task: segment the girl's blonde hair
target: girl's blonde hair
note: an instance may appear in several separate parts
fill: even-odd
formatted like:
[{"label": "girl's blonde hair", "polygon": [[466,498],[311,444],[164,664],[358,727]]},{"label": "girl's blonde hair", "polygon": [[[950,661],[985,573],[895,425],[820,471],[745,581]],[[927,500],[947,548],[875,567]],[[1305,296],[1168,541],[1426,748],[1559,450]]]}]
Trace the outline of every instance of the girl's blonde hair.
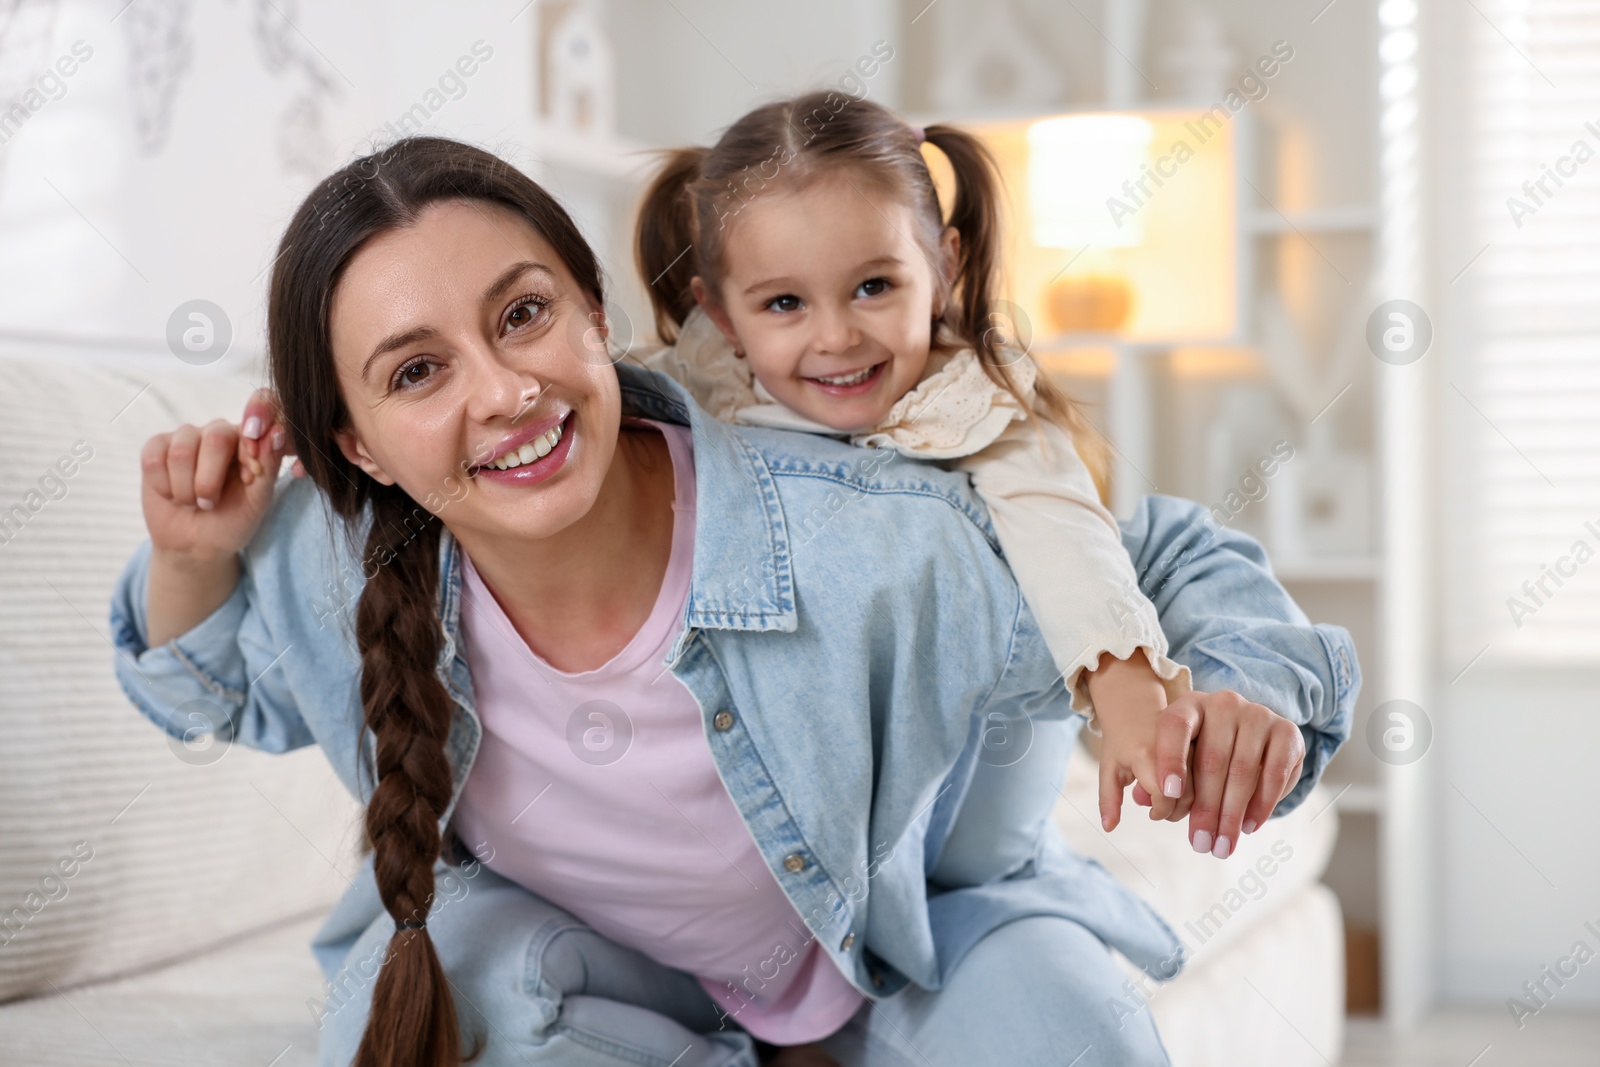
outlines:
[{"label": "girl's blonde hair", "polygon": [[[728,226],[751,200],[777,182],[804,183],[824,174],[846,172],[868,189],[888,194],[911,206],[919,224],[916,237],[930,263],[939,264],[939,239],[947,224],[959,234],[959,259],[953,278],[935,268],[937,303],[943,310],[933,327],[936,340],[943,329],[974,349],[991,380],[1022,399],[1008,365],[1017,357],[1002,353],[1003,329],[996,323],[995,294],[999,284],[1001,180],[995,158],[976,136],[950,125],[929,125],[920,133],[880,104],[821,90],[757,108],[730,126],[712,148],[692,147],[673,150],[646,193],[636,229],[636,260],[653,305],[657,332],[669,344],[696,304],[690,280],[698,275],[713,293],[719,292]],[[1069,432],[1104,501],[1108,497],[1108,448],[1076,403],[1043,373],[1036,374],[1035,395],[1042,413]],[[942,151],[955,177],[954,200],[946,220],[932,176],[919,148],[923,140]]]}]

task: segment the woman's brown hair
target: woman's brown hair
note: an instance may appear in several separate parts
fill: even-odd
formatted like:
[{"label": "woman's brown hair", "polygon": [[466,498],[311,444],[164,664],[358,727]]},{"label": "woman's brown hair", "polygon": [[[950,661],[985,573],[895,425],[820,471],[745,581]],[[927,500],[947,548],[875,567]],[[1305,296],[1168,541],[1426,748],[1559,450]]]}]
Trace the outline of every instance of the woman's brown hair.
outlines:
[{"label": "woman's brown hair", "polygon": [[[371,849],[377,889],[397,927],[373,989],[370,1014],[355,1067],[456,1067],[464,1061],[454,999],[427,928],[398,925],[426,920],[434,895],[434,869],[443,845],[439,823],[452,796],[452,771],[445,749],[453,704],[437,673],[445,640],[438,609],[441,522],[398,487],[381,485],[343,457],[334,435],[351,424],[336,375],[328,318],[334,292],[351,257],[372,237],[411,225],[428,205],[457,199],[495,203],[521,216],[552,246],[596,307],[603,306],[603,281],[597,259],[566,212],[541,187],[504,161],[484,151],[443,138],[409,138],[351,163],[319,184],[297,211],[281,241],[269,288],[268,331],[272,382],[302,464],[356,544],[366,530],[355,632],[361,660],[360,694],[365,728],[375,737],[376,779],[365,813],[365,845]],[[468,1061],[482,1050],[476,1040]]]},{"label": "woman's brown hair", "polygon": [[[756,108],[727,129],[714,147],[673,150],[645,194],[635,235],[637,264],[652,300],[658,335],[669,344],[696,305],[690,281],[698,275],[714,295],[719,292],[727,232],[744,206],[776,183],[802,184],[824,174],[844,173],[869,190],[890,194],[911,207],[920,223],[916,237],[931,265],[940,263],[939,238],[947,225],[959,234],[959,256],[953,278],[935,268],[936,304],[942,307],[933,335],[938,339],[941,328],[975,350],[990,379],[1021,398],[1009,366],[1017,357],[1015,349],[1002,347],[1016,324],[1006,323],[996,304],[1000,270],[1002,182],[994,156],[977,137],[954,126],[938,124],[919,132],[882,105],[834,92],[818,91]],[[1103,499],[1107,497],[1109,449],[1076,404],[1042,372],[1036,375],[1035,395],[1043,413],[1069,432]],[[947,157],[956,182],[947,217],[920,146],[924,139]]]}]

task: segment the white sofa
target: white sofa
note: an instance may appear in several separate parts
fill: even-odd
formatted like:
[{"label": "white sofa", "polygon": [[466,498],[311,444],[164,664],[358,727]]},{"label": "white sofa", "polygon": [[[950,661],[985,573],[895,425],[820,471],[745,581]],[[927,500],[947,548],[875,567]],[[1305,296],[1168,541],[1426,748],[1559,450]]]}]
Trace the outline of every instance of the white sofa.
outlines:
[{"label": "white sofa", "polygon": [[[167,358],[110,361],[0,352],[0,687],[0,1065],[138,1064],[275,1067],[314,1063],[321,978],[307,943],[354,870],[360,812],[315,748],[281,756],[171,742],[127,704],[111,674],[106,609],[112,582],[143,533],[138,494],[137,452],[148,435],[184,422],[238,414],[250,382],[224,365],[197,369]],[[1093,762],[1079,749],[1057,815],[1070,838],[1153,904],[1195,950],[1194,963],[1177,981],[1155,989],[1149,1003],[1178,1067],[1324,1064],[1339,1060],[1343,993],[1341,923],[1333,896],[1318,881],[1333,845],[1337,816],[1320,788],[1297,815],[1267,824],[1225,864],[1188,852],[1179,826],[1149,823],[1132,805],[1124,827],[1108,837],[1097,826]],[[1248,873],[1273,844],[1290,854],[1266,877]],[[1125,1011],[1144,1010],[1144,993],[1120,992]]]}]

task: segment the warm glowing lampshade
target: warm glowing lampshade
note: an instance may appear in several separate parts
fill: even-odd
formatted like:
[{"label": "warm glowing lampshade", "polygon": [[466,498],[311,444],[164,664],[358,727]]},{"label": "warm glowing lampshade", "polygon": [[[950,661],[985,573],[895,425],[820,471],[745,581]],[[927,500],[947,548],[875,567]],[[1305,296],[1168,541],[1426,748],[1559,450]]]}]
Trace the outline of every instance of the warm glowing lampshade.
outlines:
[{"label": "warm glowing lampshade", "polygon": [[1028,194],[1034,244],[1044,248],[1134,247],[1144,238],[1140,215],[1114,219],[1107,205],[1109,198],[1124,196],[1123,183],[1139,178],[1155,129],[1150,121],[1135,115],[1094,114],[1064,116],[1035,122],[1028,127]]}]

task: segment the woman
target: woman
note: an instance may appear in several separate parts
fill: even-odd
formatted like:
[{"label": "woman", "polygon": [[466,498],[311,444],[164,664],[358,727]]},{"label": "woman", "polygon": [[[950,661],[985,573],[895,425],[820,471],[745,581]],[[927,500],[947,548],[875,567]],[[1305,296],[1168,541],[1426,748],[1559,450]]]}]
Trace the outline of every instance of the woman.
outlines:
[{"label": "woman", "polygon": [[[262,469],[227,422],[155,437],[143,455],[148,543],[132,560],[112,604],[119,676],[134,703],[159,723],[211,701],[220,731],[275,752],[317,742],[366,809],[370,862],[317,937],[333,993],[322,1015],[321,1063],[455,1065],[470,1044],[484,1064],[755,1064],[756,1038],[824,1052],[843,1064],[1021,1062],[1166,1063],[1148,1014],[1119,1021],[1102,1006],[1122,980],[1102,941],[1162,979],[1175,973],[1183,953],[1165,924],[1101,870],[1045,834],[1029,870],[998,884],[952,889],[928,883],[982,750],[977,725],[1066,719],[1070,702],[968,486],[958,475],[878,461],[830,441],[716,424],[667,379],[604,358],[599,266],[568,217],[539,187],[496,158],[453,142],[415,138],[353,164],[321,184],[290,222],[274,271],[268,315],[273,381],[306,478],[275,493],[271,476],[291,442],[260,423]],[[1172,706],[1175,769],[1201,719],[1261,725],[1235,749],[1260,783],[1228,816],[1292,807],[1346,734],[1357,678],[1343,631],[1306,625],[1246,540],[1227,534],[1195,556],[1196,508],[1152,500],[1128,533],[1138,571],[1152,577],[1172,649],[1204,686],[1225,678],[1277,708],[1283,720],[1233,694],[1193,694]],[[1262,766],[1266,737],[1293,730],[1305,760]],[[329,508],[364,545],[330,537]]]}]

